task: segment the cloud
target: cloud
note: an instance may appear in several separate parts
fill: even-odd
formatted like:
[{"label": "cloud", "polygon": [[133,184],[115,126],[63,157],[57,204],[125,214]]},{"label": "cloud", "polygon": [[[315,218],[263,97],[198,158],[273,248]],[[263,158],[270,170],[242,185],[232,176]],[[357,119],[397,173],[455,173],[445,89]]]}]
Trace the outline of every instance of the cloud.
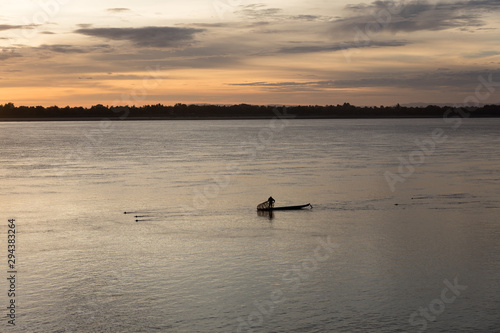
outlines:
[{"label": "cloud", "polygon": [[81,34],[89,36],[114,40],[123,40],[131,42],[138,47],[148,47],[165,48],[185,46],[194,40],[194,34],[205,31],[204,29],[185,28],[173,27],[142,27],[140,28],[85,28],[76,30],[75,32]]},{"label": "cloud", "polygon": [[128,8],[110,8],[106,10],[109,12],[116,13],[126,12],[132,10]]},{"label": "cloud", "polygon": [[427,0],[413,0],[409,1],[399,0],[386,0],[384,1],[375,1],[370,4],[347,5],[344,10],[349,14],[333,22],[333,30],[337,32],[352,33],[358,30],[365,32],[377,32],[384,30],[394,33],[400,32],[429,31],[436,31],[457,28],[468,29],[481,27],[487,24],[482,20],[486,13],[500,10],[500,2],[496,0],[475,0],[431,3]]},{"label": "cloud", "polygon": [[324,80],[320,81],[307,81],[297,82],[293,81],[277,82],[268,82],[262,81],[258,82],[236,83],[227,84],[233,86],[249,86],[269,88],[271,89],[291,87],[297,89],[308,89],[315,88],[320,89],[334,88],[336,89],[378,87],[403,88],[416,88],[425,90],[444,89],[456,89],[473,93],[481,77],[488,82],[490,75],[493,82],[498,82],[500,79],[500,70],[457,71],[445,70],[421,73],[398,73],[398,76],[393,73],[382,73],[362,74],[350,73],[349,76],[359,76],[353,79]]},{"label": "cloud", "polygon": [[279,8],[266,8],[266,5],[262,4],[251,4],[243,6],[241,10],[236,11],[235,13],[240,15],[246,18],[256,20],[262,20],[270,18],[274,18],[283,11]]},{"label": "cloud", "polygon": [[322,81],[300,82],[295,82],[291,81],[285,82],[258,82],[242,83],[238,83],[230,84],[228,85],[239,86],[251,86],[274,87],[279,87],[302,86],[334,86],[334,81],[328,80],[330,81]]},{"label": "cloud", "polygon": [[0,60],[6,60],[10,58],[22,57],[23,56],[14,50],[16,49],[10,48],[4,48],[0,53]]},{"label": "cloud", "polygon": [[339,43],[334,43],[330,45],[306,45],[302,46],[286,47],[282,48],[277,52],[279,53],[294,54],[307,53],[328,52],[332,52],[350,49],[356,48],[377,47],[398,47],[405,46],[410,43],[406,41],[372,41],[369,43],[343,42]]},{"label": "cloud", "polygon": [[0,25],[0,31],[8,30],[13,29],[19,29],[23,26],[15,25]]},{"label": "cloud", "polygon": [[32,29],[36,27],[37,26],[32,24],[28,25],[9,25],[3,24],[1,25],[0,26],[0,31],[10,30],[17,29]]},{"label": "cloud", "polygon": [[58,53],[64,53],[68,54],[73,53],[89,53],[98,50],[109,50],[111,46],[107,44],[103,44],[87,47],[77,47],[72,45],[60,44],[49,45],[43,44],[37,48],[38,50],[55,52]]},{"label": "cloud", "polygon": [[295,15],[297,16],[293,16],[290,18],[296,20],[313,21],[322,20],[323,18],[322,16],[314,15]]},{"label": "cloud", "polygon": [[188,25],[192,26],[204,28],[220,28],[231,27],[231,24],[229,23],[191,23]]},{"label": "cloud", "polygon": [[475,53],[471,54],[468,54],[463,57],[473,59],[479,58],[482,58],[494,56],[500,55],[500,52],[496,51],[482,51],[480,52]]},{"label": "cloud", "polygon": [[76,47],[71,45],[66,45],[58,44],[56,45],[41,45],[38,49],[45,50],[46,50],[59,53],[87,53],[84,49]]},{"label": "cloud", "polygon": [[252,20],[259,21],[267,25],[271,21],[280,21],[284,22],[303,21],[309,22],[324,21],[329,21],[333,19],[327,16],[306,14],[294,15],[285,15],[283,9],[279,8],[268,7],[264,4],[251,4],[249,5],[241,6],[242,9],[235,11],[235,15],[236,14],[243,17],[248,20]]},{"label": "cloud", "polygon": [[275,92],[281,92],[316,91],[321,91],[327,89],[337,88],[334,80],[325,80],[323,81],[308,81],[296,82],[292,81],[278,82],[258,82],[236,83],[231,83],[226,85],[235,86],[259,87],[266,91]]},{"label": "cloud", "polygon": [[479,78],[487,79],[491,74],[493,82],[497,82],[500,77],[500,70],[489,70],[454,71],[448,70],[446,71],[436,71],[420,73],[398,73],[397,75],[391,74],[377,74],[370,77],[354,79],[344,79],[335,81],[335,86],[339,88],[355,88],[378,87],[397,87],[414,89],[429,90],[439,89],[444,92],[451,89],[466,91],[473,93],[479,82]]}]

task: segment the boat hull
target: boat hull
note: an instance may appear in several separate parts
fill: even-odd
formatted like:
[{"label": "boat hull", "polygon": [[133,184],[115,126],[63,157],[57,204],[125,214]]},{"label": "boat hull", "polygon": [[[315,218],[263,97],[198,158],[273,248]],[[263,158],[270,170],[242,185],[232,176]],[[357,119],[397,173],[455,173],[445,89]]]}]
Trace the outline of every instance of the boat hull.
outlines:
[{"label": "boat hull", "polygon": [[307,207],[311,207],[312,209],[312,207],[309,202],[308,204],[303,205],[291,206],[278,207],[266,208],[257,208],[258,211],[268,211],[285,210],[299,210],[303,209]]}]

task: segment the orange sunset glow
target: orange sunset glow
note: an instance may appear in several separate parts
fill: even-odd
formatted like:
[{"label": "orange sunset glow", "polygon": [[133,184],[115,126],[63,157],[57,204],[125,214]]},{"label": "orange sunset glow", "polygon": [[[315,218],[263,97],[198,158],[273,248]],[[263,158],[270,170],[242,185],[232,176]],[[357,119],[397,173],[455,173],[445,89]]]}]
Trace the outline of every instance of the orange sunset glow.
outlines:
[{"label": "orange sunset glow", "polygon": [[[500,85],[500,47],[498,34],[500,6],[497,1],[370,1],[362,3],[346,0],[331,2],[319,1],[278,1],[252,2],[244,0],[196,0],[187,2],[122,0],[118,8],[113,2],[89,1],[46,0],[42,1],[7,1],[0,17],[0,86],[0,103],[12,102],[17,105],[76,106],[132,104],[139,105],[160,103],[265,104],[335,104],[347,102],[358,105],[394,105],[398,103],[461,103],[475,93],[478,84],[485,80],[493,87]],[[480,101],[489,104],[500,102],[499,94],[491,94]]]}]

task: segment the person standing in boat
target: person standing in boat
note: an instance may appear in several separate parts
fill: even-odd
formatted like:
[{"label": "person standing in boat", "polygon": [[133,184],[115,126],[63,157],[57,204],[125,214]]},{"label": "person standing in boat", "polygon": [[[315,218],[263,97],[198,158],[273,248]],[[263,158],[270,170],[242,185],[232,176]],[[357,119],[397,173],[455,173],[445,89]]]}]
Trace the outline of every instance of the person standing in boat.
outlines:
[{"label": "person standing in boat", "polygon": [[275,199],[271,196],[268,198],[269,208],[273,208],[274,207]]}]

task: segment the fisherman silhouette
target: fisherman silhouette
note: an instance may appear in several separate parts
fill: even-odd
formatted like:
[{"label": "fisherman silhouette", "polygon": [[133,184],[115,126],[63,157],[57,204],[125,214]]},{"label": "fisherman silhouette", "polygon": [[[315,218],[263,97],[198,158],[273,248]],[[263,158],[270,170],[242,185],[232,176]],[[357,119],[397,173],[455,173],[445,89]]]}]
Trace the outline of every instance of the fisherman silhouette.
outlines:
[{"label": "fisherman silhouette", "polygon": [[271,197],[273,196],[270,196],[268,199],[269,206],[271,209],[274,205],[275,200]]}]

